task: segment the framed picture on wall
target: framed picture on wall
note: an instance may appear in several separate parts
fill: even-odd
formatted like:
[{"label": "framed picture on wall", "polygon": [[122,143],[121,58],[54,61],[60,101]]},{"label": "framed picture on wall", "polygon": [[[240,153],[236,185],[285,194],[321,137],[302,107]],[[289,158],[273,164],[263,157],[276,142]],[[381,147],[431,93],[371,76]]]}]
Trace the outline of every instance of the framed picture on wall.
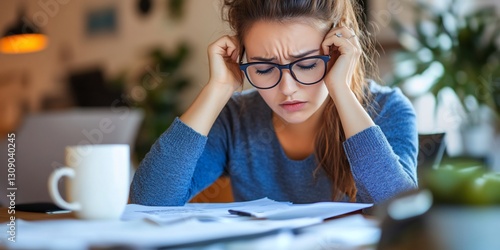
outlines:
[{"label": "framed picture on wall", "polygon": [[85,16],[86,20],[85,21],[85,27],[86,35],[89,37],[112,35],[116,34],[118,31],[118,15],[116,7],[110,6],[112,7],[96,8],[90,9]]}]

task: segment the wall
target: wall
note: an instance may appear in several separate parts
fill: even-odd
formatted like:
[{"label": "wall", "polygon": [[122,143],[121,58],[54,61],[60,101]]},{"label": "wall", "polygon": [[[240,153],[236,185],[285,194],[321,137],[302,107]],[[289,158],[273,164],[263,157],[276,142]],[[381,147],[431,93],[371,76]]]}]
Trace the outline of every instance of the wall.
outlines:
[{"label": "wall", "polygon": [[[145,69],[147,52],[153,47],[159,46],[167,50],[174,48],[181,41],[185,41],[191,45],[192,51],[188,65],[184,68],[185,72],[193,81],[193,89],[186,94],[186,105],[194,98],[200,87],[206,83],[208,75],[208,65],[206,57],[206,48],[209,43],[224,33],[226,29],[220,19],[218,0],[208,1],[186,1],[185,12],[181,23],[168,17],[165,5],[167,1],[153,0],[153,11],[147,16],[139,16],[136,10],[137,1],[128,1],[113,0],[107,1],[89,0],[85,1],[71,0],[31,0],[27,1],[0,1],[0,32],[4,33],[18,18],[18,12],[24,5],[27,18],[37,24],[50,39],[48,48],[38,53],[12,55],[0,54],[0,100],[3,100],[2,96],[12,96],[12,91],[6,87],[15,85],[12,79],[19,82],[20,75],[27,81],[18,97],[25,100],[28,112],[40,111],[44,99],[49,97],[63,106],[71,104],[67,97],[67,90],[64,79],[69,71],[99,65],[104,69],[107,76],[112,77],[126,70],[132,75]],[[85,30],[86,12],[106,7],[114,7],[117,11],[118,28],[116,33],[92,37],[87,36]],[[2,120],[14,115],[12,110],[3,112],[0,108]]]},{"label": "wall", "polygon": [[[64,78],[70,70],[97,65],[103,67],[107,76],[113,76],[125,69],[132,75],[144,70],[147,62],[145,55],[152,46],[160,46],[166,49],[171,49],[180,41],[186,41],[191,45],[192,53],[184,73],[190,77],[194,86],[185,93],[183,106],[187,107],[208,79],[208,64],[206,56],[206,47],[214,40],[229,31],[220,19],[219,0],[186,0],[185,15],[181,23],[168,18],[165,5],[167,1],[153,0],[154,9],[149,16],[141,17],[137,14],[136,8],[137,0],[129,0],[125,1],[115,0],[102,1],[94,0],[81,1],[77,0],[36,0],[14,1],[0,1],[0,32],[2,32],[17,19],[18,12],[23,5],[26,9],[28,18],[38,24],[50,39],[49,47],[41,52],[23,55],[10,55],[0,54],[0,109],[0,134],[7,127],[14,127],[16,115],[22,111],[21,105],[24,101],[27,111],[35,112],[41,109],[44,98],[49,97],[62,106],[71,104],[68,98]],[[381,52],[379,67],[382,77],[392,69],[392,52],[398,49],[396,38],[390,30],[389,22],[396,16],[410,18],[411,14],[403,3],[407,1],[386,0],[382,1],[371,1],[369,19],[378,29],[375,35],[385,50]],[[85,14],[89,11],[107,6],[114,6],[118,11],[118,30],[116,34],[90,38],[85,33]],[[479,1],[463,0],[459,2],[465,6],[493,3],[500,6],[500,1],[486,0]]]}]

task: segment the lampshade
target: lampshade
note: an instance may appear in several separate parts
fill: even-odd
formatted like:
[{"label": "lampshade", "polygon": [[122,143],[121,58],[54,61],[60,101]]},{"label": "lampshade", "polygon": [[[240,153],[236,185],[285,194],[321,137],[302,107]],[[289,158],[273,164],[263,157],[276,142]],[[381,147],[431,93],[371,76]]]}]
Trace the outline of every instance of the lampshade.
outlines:
[{"label": "lampshade", "polygon": [[7,29],[7,30],[0,39],[0,52],[8,54],[16,54],[36,52],[43,50],[47,46],[48,42],[48,37],[40,32],[38,27],[33,24],[29,22],[27,18],[23,18],[24,15],[21,13],[19,19],[15,25]]}]

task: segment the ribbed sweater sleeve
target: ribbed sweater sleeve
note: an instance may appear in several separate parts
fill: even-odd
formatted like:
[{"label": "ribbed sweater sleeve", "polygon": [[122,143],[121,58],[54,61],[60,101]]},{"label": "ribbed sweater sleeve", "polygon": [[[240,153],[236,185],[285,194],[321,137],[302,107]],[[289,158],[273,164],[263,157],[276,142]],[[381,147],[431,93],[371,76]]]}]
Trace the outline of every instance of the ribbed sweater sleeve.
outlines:
[{"label": "ribbed sweater sleeve", "polygon": [[144,205],[184,205],[191,195],[189,189],[191,186],[191,180],[197,164],[198,160],[203,152],[208,137],[203,136],[192,129],[176,118],[169,128],[165,131],[153,145],[149,152],[141,162],[135,174],[131,185],[130,196],[131,202]]},{"label": "ribbed sweater sleeve", "polygon": [[397,88],[389,95],[380,95],[384,98],[377,100],[378,105],[382,105],[384,108],[376,112],[374,120],[377,125],[369,128],[353,136],[344,142],[344,149],[348,158],[356,185],[358,190],[357,199],[366,202],[380,203],[404,191],[417,188],[416,159],[418,144],[418,135],[416,125],[416,115],[410,103]]}]

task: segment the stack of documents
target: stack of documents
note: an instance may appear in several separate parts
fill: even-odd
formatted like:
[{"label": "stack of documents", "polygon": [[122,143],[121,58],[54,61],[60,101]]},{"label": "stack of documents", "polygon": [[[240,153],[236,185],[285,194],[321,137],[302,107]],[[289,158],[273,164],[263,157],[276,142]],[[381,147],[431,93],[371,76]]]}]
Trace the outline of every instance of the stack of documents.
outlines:
[{"label": "stack of documents", "polygon": [[299,228],[320,223],[320,220],[312,218],[304,218],[284,221],[255,220],[232,222],[204,222],[193,219],[162,226],[141,220],[125,221],[99,221],[65,220],[39,221],[32,222],[21,220],[16,221],[18,233],[15,242],[8,242],[6,238],[0,240],[7,248],[22,249],[71,249],[110,248],[143,249],[183,245],[197,243],[209,243],[215,240],[230,239],[247,236],[272,234],[287,228]]},{"label": "stack of documents", "polygon": [[[192,203],[176,207],[156,207],[136,205],[132,204],[128,205],[120,221],[89,221],[72,219],[64,220],[49,220],[32,222],[21,220],[16,221],[18,238],[16,242],[9,242],[6,238],[0,239],[0,243],[8,248],[35,249],[88,249],[92,247],[124,247],[141,249],[146,248],[168,247],[183,246],[195,244],[206,244],[252,236],[257,237],[304,229],[314,225],[323,224],[324,219],[372,206],[369,204],[329,202],[299,205],[281,202],[276,202],[265,198],[258,200],[246,202],[196,204]],[[1,229],[7,231],[6,224]]]},{"label": "stack of documents", "polygon": [[[372,206],[372,204],[353,203],[333,202],[318,202],[320,203],[306,204],[285,204],[261,206],[252,206],[230,209],[229,213],[238,215],[266,219],[289,219],[311,217],[325,219],[341,215],[347,213],[367,208]],[[274,202],[266,198],[258,201],[267,203]]]},{"label": "stack of documents", "polygon": [[122,217],[123,220],[138,219],[147,218],[160,224],[183,220],[187,218],[198,218],[202,220],[236,218],[239,216],[263,219],[278,220],[301,218],[313,218],[325,219],[337,216],[370,207],[373,204],[336,202],[321,202],[309,204],[292,204],[288,202],[277,202],[264,197],[263,199],[245,202],[223,203],[190,203],[180,207],[158,207],[144,206],[132,204],[128,205],[126,210]]}]

